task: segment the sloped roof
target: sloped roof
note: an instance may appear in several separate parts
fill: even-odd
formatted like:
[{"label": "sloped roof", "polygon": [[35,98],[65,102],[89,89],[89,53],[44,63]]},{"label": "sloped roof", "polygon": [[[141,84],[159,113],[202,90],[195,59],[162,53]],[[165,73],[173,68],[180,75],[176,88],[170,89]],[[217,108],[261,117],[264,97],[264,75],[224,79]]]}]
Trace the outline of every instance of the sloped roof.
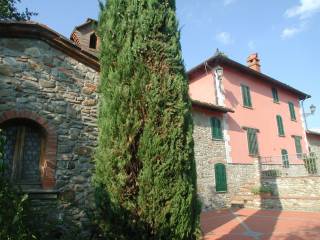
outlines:
[{"label": "sloped roof", "polygon": [[274,85],[285,89],[295,94],[299,97],[300,101],[311,97],[310,95],[305,93],[286,84],[269,76],[262,73],[254,70],[229,58],[222,54],[217,54],[198,65],[187,72],[190,79],[200,73],[206,72],[205,71],[205,66],[208,65],[211,67],[213,67],[220,64],[224,64],[236,69],[244,73],[252,76],[256,78],[256,79],[260,79],[264,81],[268,81],[270,83]]},{"label": "sloped roof", "polygon": [[211,111],[225,113],[232,112],[233,114],[234,110],[231,109],[223,106],[220,106],[208,103],[203,102],[196,100],[191,100],[192,104],[192,106],[198,107],[198,108]]},{"label": "sloped roof", "polygon": [[39,39],[47,43],[51,46],[63,52],[71,57],[88,66],[98,71],[100,70],[99,59],[91,53],[83,49],[82,49],[73,42],[62,35],[56,32],[47,26],[36,22],[30,21],[19,22],[17,21],[0,21],[0,38],[24,38]]},{"label": "sloped roof", "polygon": [[320,136],[320,131],[311,130],[307,130],[306,133],[312,135]]}]

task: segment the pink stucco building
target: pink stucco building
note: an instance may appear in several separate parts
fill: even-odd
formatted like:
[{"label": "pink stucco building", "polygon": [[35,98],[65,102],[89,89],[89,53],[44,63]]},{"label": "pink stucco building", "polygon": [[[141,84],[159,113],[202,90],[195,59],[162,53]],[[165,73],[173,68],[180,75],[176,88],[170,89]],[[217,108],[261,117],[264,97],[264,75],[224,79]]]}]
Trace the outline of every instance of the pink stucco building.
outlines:
[{"label": "pink stucco building", "polygon": [[190,96],[193,100],[217,106],[223,107],[230,110],[223,113],[218,113],[220,122],[218,126],[212,126],[215,132],[217,127],[221,129],[222,134],[219,138],[225,142],[226,156],[226,162],[236,164],[251,164],[256,156],[260,156],[262,162],[290,164],[302,164],[301,154],[308,152],[308,145],[303,121],[302,110],[300,106],[300,101],[309,98],[310,96],[298,90],[268,76],[260,72],[260,61],[257,54],[250,55],[247,60],[247,66],[243,65],[228,58],[224,54],[218,53],[213,57],[205,61],[188,72],[190,84]]}]

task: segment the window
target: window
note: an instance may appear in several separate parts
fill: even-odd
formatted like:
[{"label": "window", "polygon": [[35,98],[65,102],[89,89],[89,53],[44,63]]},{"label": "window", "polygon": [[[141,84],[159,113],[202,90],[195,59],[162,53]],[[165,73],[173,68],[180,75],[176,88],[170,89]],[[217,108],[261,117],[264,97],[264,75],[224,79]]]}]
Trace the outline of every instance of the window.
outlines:
[{"label": "window", "polygon": [[296,116],[294,106],[295,105],[291,102],[288,103],[289,107],[290,115],[292,121],[296,121]]},{"label": "window", "polygon": [[294,137],[296,152],[298,158],[301,158],[302,156],[302,148],[301,141],[302,137],[298,136],[292,136]]},{"label": "window", "polygon": [[217,163],[216,165],[215,163],[215,175],[216,191],[219,192],[226,192],[227,190],[227,184],[226,169],[225,165],[221,163]]},{"label": "window", "polygon": [[247,135],[248,145],[249,155],[253,156],[257,156],[259,152],[258,149],[257,130],[258,131],[257,129],[247,128]]},{"label": "window", "polygon": [[223,139],[223,134],[222,130],[221,123],[220,119],[216,118],[212,118],[210,119],[211,123],[211,127],[212,137],[214,139]]},{"label": "window", "polygon": [[98,48],[97,47],[97,37],[95,33],[93,33],[90,35],[90,39],[89,48],[94,49]]},{"label": "window", "polygon": [[279,115],[276,116],[276,117],[278,129],[278,132],[279,136],[285,136],[285,134],[283,124],[282,117]]},{"label": "window", "polygon": [[285,168],[289,168],[289,160],[288,153],[286,149],[282,149],[281,152],[282,160],[284,169]]},{"label": "window", "polygon": [[279,103],[279,99],[278,92],[276,88],[272,88],[272,92],[273,100],[275,103]]},{"label": "window", "polygon": [[250,93],[250,89],[249,87],[245,85],[241,85],[242,94],[243,102],[243,106],[251,108],[252,106],[251,96]]},{"label": "window", "polygon": [[44,156],[45,149],[44,138],[45,136],[40,126],[31,121],[25,120],[12,120],[3,126],[3,133],[6,140],[4,148],[4,156],[5,174],[10,178],[12,182],[33,188],[39,187],[41,186],[40,167],[43,154]]}]

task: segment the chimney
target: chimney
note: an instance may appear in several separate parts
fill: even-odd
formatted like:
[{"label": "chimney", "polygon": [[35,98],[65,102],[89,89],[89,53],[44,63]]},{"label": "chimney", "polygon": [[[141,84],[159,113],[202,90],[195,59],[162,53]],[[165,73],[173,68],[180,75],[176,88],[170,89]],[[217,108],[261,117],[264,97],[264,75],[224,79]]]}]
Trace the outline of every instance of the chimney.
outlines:
[{"label": "chimney", "polygon": [[252,55],[251,53],[247,59],[247,66],[252,69],[256,71],[261,72],[260,66],[261,68],[260,61],[260,60],[258,56],[258,53],[253,53]]}]

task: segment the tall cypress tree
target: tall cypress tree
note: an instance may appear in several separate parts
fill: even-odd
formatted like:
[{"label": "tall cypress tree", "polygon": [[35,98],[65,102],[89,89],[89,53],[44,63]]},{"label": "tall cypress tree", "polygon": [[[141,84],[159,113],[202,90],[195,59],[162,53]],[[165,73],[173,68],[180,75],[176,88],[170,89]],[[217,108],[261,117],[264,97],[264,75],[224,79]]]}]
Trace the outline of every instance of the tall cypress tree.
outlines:
[{"label": "tall cypress tree", "polygon": [[196,175],[193,146],[193,124],[190,111],[191,105],[188,95],[188,84],[182,59],[180,39],[176,17],[175,0],[108,0],[101,10],[98,29],[101,40],[101,69],[99,125],[99,141],[96,156],[96,166],[95,181],[97,188],[97,203],[101,216],[100,226],[110,239],[196,239],[199,221],[199,209],[196,193]]}]

